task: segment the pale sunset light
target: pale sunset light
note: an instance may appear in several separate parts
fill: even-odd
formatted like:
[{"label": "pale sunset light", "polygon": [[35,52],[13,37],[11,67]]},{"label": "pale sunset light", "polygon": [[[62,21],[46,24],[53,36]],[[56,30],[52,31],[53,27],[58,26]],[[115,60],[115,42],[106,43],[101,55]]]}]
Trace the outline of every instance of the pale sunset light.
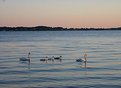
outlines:
[{"label": "pale sunset light", "polygon": [[0,0],[0,26],[23,26],[36,26],[40,25],[49,26],[56,27],[54,26],[69,27],[105,27],[117,27],[121,26],[121,0]]}]

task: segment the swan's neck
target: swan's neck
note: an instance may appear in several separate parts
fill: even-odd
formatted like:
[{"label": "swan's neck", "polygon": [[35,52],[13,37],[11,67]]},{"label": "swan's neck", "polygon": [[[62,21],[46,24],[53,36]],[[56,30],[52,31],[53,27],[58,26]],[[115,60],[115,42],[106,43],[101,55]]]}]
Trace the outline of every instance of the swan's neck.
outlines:
[{"label": "swan's neck", "polygon": [[87,54],[84,54],[84,57],[86,63],[87,61]]},{"label": "swan's neck", "polygon": [[84,60],[85,58],[85,62],[87,62],[87,58],[85,56]]},{"label": "swan's neck", "polygon": [[28,58],[30,58],[30,55],[28,53]]},{"label": "swan's neck", "polygon": [[30,59],[30,53],[28,53],[28,59]]}]

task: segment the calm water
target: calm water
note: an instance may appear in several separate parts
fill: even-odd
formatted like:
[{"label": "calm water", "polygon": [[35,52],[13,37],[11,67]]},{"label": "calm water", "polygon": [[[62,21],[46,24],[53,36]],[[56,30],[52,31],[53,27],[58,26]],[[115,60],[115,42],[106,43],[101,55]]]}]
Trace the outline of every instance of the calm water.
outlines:
[{"label": "calm water", "polygon": [[[121,88],[121,31],[50,31],[34,32],[30,31],[32,32],[0,32],[0,87],[3,88],[34,88],[32,87],[39,88],[45,88],[49,87],[53,88],[108,88]],[[44,62],[40,62],[40,59],[45,57],[46,56],[61,56],[59,55],[63,56],[62,61],[62,62],[57,61],[53,62],[49,61],[48,63]],[[81,67],[80,63],[77,63],[76,60],[77,59],[84,56],[82,55],[87,52],[87,58],[88,62],[87,64],[87,68],[84,68],[84,66]],[[28,63],[23,62],[19,62],[19,58],[22,57],[27,57],[27,52],[31,52],[31,62],[29,66]]]}]

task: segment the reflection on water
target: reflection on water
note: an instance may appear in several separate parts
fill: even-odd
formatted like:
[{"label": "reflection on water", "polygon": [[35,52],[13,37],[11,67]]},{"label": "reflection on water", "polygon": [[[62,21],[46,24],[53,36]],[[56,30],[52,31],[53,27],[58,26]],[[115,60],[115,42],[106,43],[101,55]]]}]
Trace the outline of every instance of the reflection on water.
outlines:
[{"label": "reflection on water", "polygon": [[[97,88],[120,88],[121,86],[121,45],[120,47],[121,41],[120,42],[121,36],[121,31],[43,31],[39,32],[33,31],[35,32],[0,32],[0,86],[3,88],[11,87],[14,88],[27,88],[40,87],[44,88],[49,87],[62,88],[68,88],[72,87],[77,88],[83,87],[82,88],[88,87]],[[62,61],[57,60],[51,61],[48,60],[47,63],[39,60],[41,59],[45,59],[46,56],[50,57],[55,56],[55,57],[62,56]],[[20,62],[19,59],[21,57],[27,57],[28,52],[31,52],[31,62]],[[83,58],[85,52],[86,54],[87,52],[87,63],[82,63],[76,62],[76,59],[81,58]]]}]

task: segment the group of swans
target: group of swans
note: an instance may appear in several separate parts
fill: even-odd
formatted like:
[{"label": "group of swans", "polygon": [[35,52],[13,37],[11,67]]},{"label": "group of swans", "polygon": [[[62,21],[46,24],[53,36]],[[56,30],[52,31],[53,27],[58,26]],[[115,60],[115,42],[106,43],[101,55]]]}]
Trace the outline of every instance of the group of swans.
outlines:
[{"label": "group of swans", "polygon": [[62,56],[57,57],[51,56],[53,57],[47,57],[46,55],[45,59],[40,59],[40,61],[47,61],[45,62],[50,61],[54,62],[54,60],[59,60],[61,63],[62,59]]},{"label": "group of swans", "polygon": [[[54,60],[59,60],[61,63],[62,59],[62,56],[57,57],[51,56],[53,57],[47,57],[46,55],[45,59],[40,59],[40,61],[46,61],[47,62],[49,60],[54,62]],[[85,63],[86,66],[87,60],[87,54],[84,54],[84,58],[82,59],[83,58],[76,59],[76,62]],[[31,53],[29,51],[27,59],[26,57],[22,57],[18,59],[21,61],[26,61],[30,62],[31,61],[30,56]]]},{"label": "group of swans", "polygon": [[[40,61],[46,61],[46,63],[49,59],[50,60],[54,62],[54,60],[60,60],[61,61],[62,60],[62,56],[57,57],[51,56],[53,57],[47,57],[46,55],[45,59],[40,59]],[[29,51],[27,59],[26,57],[22,57],[18,59],[21,61],[26,61],[30,62],[31,61],[30,56],[31,53]]]}]

